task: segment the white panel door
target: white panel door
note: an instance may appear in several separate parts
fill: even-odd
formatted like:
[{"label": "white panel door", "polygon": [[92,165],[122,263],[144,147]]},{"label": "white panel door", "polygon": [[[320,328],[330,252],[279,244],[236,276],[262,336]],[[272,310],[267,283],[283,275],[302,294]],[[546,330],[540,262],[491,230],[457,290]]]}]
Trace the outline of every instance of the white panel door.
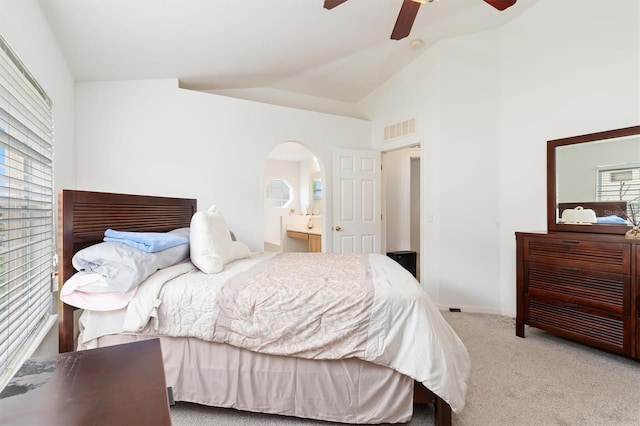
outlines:
[{"label": "white panel door", "polygon": [[333,253],[380,253],[381,249],[381,153],[376,151],[356,150],[333,150]]}]

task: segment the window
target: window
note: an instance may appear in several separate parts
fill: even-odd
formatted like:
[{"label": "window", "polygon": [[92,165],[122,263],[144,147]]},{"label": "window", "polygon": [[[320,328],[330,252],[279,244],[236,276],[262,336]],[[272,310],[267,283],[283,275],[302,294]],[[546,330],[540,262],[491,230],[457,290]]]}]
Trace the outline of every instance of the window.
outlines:
[{"label": "window", "polygon": [[291,203],[292,199],[292,188],[290,184],[285,180],[281,179],[275,179],[271,181],[267,187],[266,195],[272,206],[278,208],[286,207]]},{"label": "window", "polygon": [[52,308],[51,278],[54,251],[53,212],[52,142],[53,136],[51,104],[49,99],[2,37],[0,37],[0,389],[30,353],[30,346],[35,344],[37,334],[50,316]]},{"label": "window", "polygon": [[598,168],[597,175],[598,180],[597,185],[598,190],[596,196],[596,201],[628,201],[628,209],[634,209],[627,212],[627,216],[631,218],[637,216],[637,209],[640,198],[640,164],[626,164],[624,165]]},{"label": "window", "polygon": [[322,198],[322,184],[321,180],[318,179],[314,179],[312,183],[313,200],[321,200]]}]

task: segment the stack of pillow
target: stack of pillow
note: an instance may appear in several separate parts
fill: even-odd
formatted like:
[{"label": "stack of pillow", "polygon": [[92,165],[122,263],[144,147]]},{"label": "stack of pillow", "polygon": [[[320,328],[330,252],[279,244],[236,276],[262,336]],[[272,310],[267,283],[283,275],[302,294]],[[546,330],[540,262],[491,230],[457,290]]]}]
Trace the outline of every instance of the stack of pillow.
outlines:
[{"label": "stack of pillow", "polygon": [[96,310],[114,310],[124,308],[135,294],[138,286],[156,271],[184,261],[190,257],[192,263],[202,271],[208,274],[221,272],[226,264],[238,259],[250,256],[250,251],[246,244],[236,241],[216,207],[212,206],[209,210],[195,213],[192,219],[190,228],[181,228],[165,233],[116,231],[109,229],[105,232],[104,241],[79,251],[73,256],[72,263],[77,272],[63,285],[60,295],[61,300],[70,305],[85,309]]},{"label": "stack of pillow", "polygon": [[73,267],[78,271],[63,286],[60,296],[65,303],[85,309],[100,310],[113,310],[125,307],[134,295],[139,284],[156,271],[183,261],[189,257],[188,227],[166,233],[124,232],[108,229],[105,233],[104,242],[90,246],[76,253],[72,260]]}]

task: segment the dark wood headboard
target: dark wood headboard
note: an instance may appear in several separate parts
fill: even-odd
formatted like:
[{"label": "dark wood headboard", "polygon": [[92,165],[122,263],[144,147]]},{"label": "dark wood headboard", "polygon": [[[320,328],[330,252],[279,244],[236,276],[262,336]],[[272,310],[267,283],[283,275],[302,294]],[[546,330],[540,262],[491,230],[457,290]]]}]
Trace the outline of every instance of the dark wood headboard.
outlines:
[{"label": "dark wood headboard", "polygon": [[[104,231],[109,228],[124,231],[149,232],[167,232],[173,229],[190,226],[190,221],[197,208],[197,199],[192,199],[71,190],[60,190],[58,194],[58,241],[59,281],[62,286],[75,272],[72,263],[72,257],[78,251],[88,246],[101,242],[104,236]],[[59,300],[59,353],[74,351],[74,328],[73,313],[77,308],[66,304]]]},{"label": "dark wood headboard", "polygon": [[627,201],[599,201],[597,202],[593,202],[559,203],[558,205],[560,216],[565,209],[573,209],[581,205],[585,209],[593,209],[597,217],[605,217],[613,215],[626,219],[627,215]]}]

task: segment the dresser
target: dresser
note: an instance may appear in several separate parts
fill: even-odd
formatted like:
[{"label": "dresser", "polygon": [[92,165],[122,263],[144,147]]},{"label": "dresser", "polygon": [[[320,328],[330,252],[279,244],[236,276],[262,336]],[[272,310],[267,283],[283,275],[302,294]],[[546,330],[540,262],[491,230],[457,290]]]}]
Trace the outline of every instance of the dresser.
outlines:
[{"label": "dresser", "polygon": [[[640,166],[640,125],[556,139],[547,141],[547,232],[516,232],[517,280],[516,336],[525,337],[525,326],[535,327],[586,344],[640,360],[640,238],[627,238],[626,234],[632,231],[632,223],[640,227]],[[580,210],[579,215],[567,209]]]},{"label": "dresser", "polygon": [[165,425],[171,425],[168,390],[166,386],[160,341],[155,338],[131,343],[88,350],[62,353],[52,358],[36,358],[27,360],[7,386],[0,393],[0,424],[5,425]]},{"label": "dresser", "polygon": [[517,302],[516,335],[525,338],[525,325],[545,330],[564,337],[634,358],[640,358],[640,312],[638,297],[640,286],[640,240],[626,238],[622,235],[570,232],[548,232],[534,233],[516,232],[517,276]]}]

